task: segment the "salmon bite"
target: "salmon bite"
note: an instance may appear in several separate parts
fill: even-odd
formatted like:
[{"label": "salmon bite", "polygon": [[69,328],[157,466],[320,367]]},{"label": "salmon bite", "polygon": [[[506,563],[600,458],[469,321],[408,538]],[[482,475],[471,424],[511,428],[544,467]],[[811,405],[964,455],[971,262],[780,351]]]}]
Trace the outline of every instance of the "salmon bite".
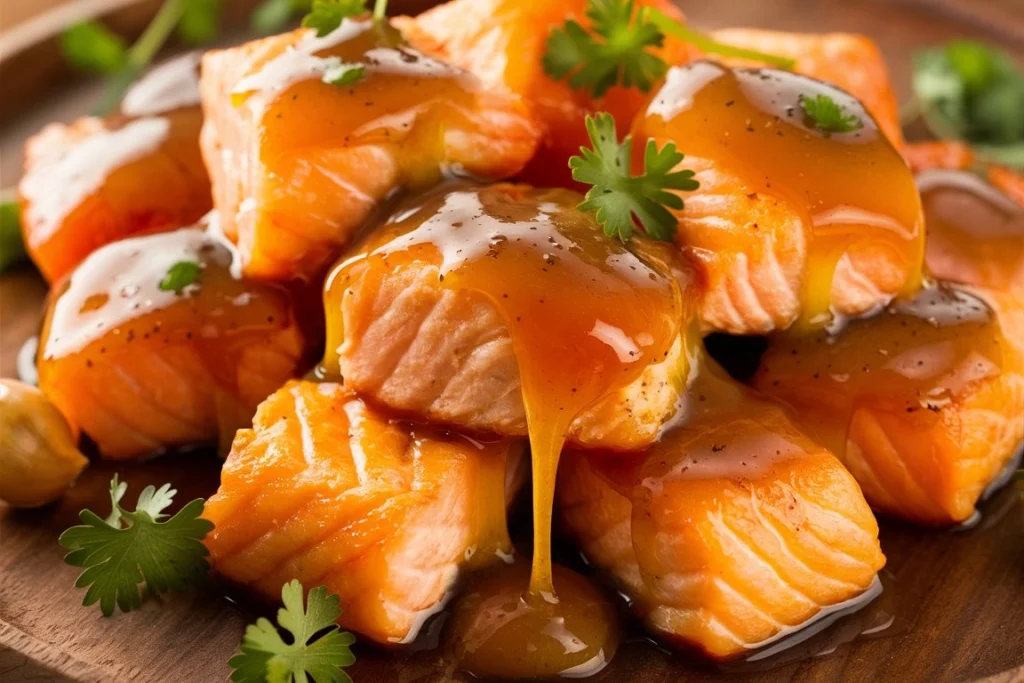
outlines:
[{"label": "salmon bite", "polygon": [[[673,0],[448,0],[414,16],[388,17],[388,0],[268,0],[253,15],[261,34],[169,61],[119,95],[171,34],[186,40],[215,20],[217,3],[166,0],[134,46],[90,20],[68,29],[60,45],[79,62],[116,68],[117,113],[49,125],[28,141],[17,206],[4,203],[0,239],[5,265],[25,254],[7,239],[15,227],[50,288],[39,342],[18,355],[35,358],[39,388],[0,381],[0,534],[14,530],[12,563],[0,561],[0,581],[28,611],[21,558],[53,558],[53,523],[84,507],[59,540],[85,606],[164,634],[166,675],[261,681],[676,680],[750,669],[772,676],[972,678],[1017,664],[1002,622],[947,630],[940,603],[874,642],[906,595],[917,609],[937,585],[1000,616],[1013,614],[1013,493],[982,503],[1015,474],[1024,428],[1024,178],[1009,165],[1024,133],[1013,113],[1024,77],[1008,55],[965,40],[928,51],[913,67],[925,125],[943,121],[966,139],[905,142],[895,91],[878,45],[856,33],[798,34],[735,27],[706,32],[689,24]],[[143,671],[134,650],[96,665],[95,679]],[[237,652],[218,663],[199,660],[240,635]],[[45,548],[19,534],[47,519]],[[930,564],[929,581],[905,581],[908,570]],[[965,531],[921,537],[912,524]],[[954,647],[932,663],[920,644]],[[984,659],[971,649],[987,637],[994,645]],[[176,627],[191,618],[203,639]],[[887,564],[902,584],[894,600]],[[209,599],[224,588],[232,607]]]}]

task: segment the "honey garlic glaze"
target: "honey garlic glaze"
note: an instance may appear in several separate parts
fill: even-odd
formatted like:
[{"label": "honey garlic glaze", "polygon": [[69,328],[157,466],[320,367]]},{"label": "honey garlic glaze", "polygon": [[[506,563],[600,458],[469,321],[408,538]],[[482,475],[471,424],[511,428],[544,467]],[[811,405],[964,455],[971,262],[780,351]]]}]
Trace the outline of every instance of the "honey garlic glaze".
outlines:
[{"label": "honey garlic glaze", "polygon": [[[279,384],[299,371],[309,351],[306,325],[300,325],[295,292],[285,286],[241,281],[231,275],[232,253],[199,227],[117,241],[92,253],[73,273],[55,286],[42,332],[38,360],[39,386],[71,420],[86,431],[106,456],[123,458],[143,455],[129,435],[132,425],[121,425],[107,413],[113,408],[145,426],[166,418],[177,427],[153,438],[152,449],[212,440],[219,434],[230,440],[236,428],[249,420],[257,403]],[[166,284],[173,267],[184,262],[198,268],[194,278],[175,287]]]},{"label": "honey garlic glaze", "polygon": [[974,383],[1002,375],[1008,347],[995,316],[986,303],[968,291],[945,285],[933,285],[924,289],[911,300],[899,302],[872,317],[849,322],[837,335],[826,332],[782,335],[773,341],[754,380],[755,386],[795,406],[798,416],[821,443],[842,458],[848,451],[847,439],[851,420],[862,409],[905,425],[908,433],[924,434],[943,419],[942,408],[956,403],[963,392],[970,390]]},{"label": "honey garlic glaze", "polygon": [[[459,186],[434,191],[398,213],[371,238],[360,254],[338,265],[327,281],[325,303],[329,311],[339,310],[346,283],[361,268],[391,269],[416,259],[438,266],[443,287],[482,293],[496,305],[507,323],[519,370],[532,454],[533,484],[534,556],[528,584],[521,569],[511,568],[488,579],[488,599],[470,598],[456,609],[456,622],[473,632],[460,633],[457,639],[472,645],[466,665],[478,675],[548,677],[565,673],[567,659],[532,653],[551,652],[550,632],[613,613],[596,605],[596,592],[571,573],[552,574],[550,543],[553,492],[560,453],[573,418],[603,397],[635,380],[647,365],[663,358],[682,332],[690,309],[675,278],[603,234],[591,216],[575,209],[582,197],[568,190],[537,190],[524,186],[501,184],[482,188]],[[597,640],[581,640],[573,646],[572,666],[606,659],[615,648],[616,627],[589,625],[584,631]],[[329,320],[325,375],[338,372],[336,351],[344,336],[339,320]],[[487,615],[514,606],[504,626],[497,628]],[[575,605],[578,596],[587,606]]]},{"label": "honey garlic glaze", "polygon": [[[711,168],[707,173],[724,173],[736,178],[749,198],[787,203],[805,229],[806,259],[801,288],[801,321],[805,326],[827,324],[831,318],[834,276],[841,258],[860,246],[870,247],[872,255],[882,253],[906,275],[896,292],[911,293],[920,286],[924,239],[919,199],[911,175],[898,151],[887,140],[863,105],[848,93],[819,81],[790,72],[770,69],[734,69],[704,60],[669,70],[664,84],[634,126],[634,138],[674,141],[686,157]],[[826,95],[847,115],[856,117],[860,127],[847,132],[822,131],[805,112],[802,103]],[[693,249],[699,261],[703,250],[729,249],[729,243],[719,244],[709,235],[704,244]],[[686,208],[682,209],[679,239],[687,248]],[[743,225],[743,230],[770,230],[755,223]],[[721,216],[719,221],[746,220],[748,216]],[[764,255],[748,254],[754,260]]]},{"label": "honey garlic glaze", "polygon": [[927,233],[926,267],[933,276],[940,279],[1024,294],[1024,209],[981,177],[969,171],[949,170],[929,170],[919,174],[917,178],[926,217]]},{"label": "honey garlic glaze", "polygon": [[[479,85],[473,76],[430,58],[404,45],[400,33],[389,25],[368,21],[345,20],[338,29],[321,38],[310,33],[237,83],[231,94],[234,105],[252,108],[264,125],[263,137],[272,142],[276,151],[308,146],[345,148],[374,143],[397,143],[404,152],[394,157],[404,181],[415,188],[437,183],[446,170],[429,161],[444,158],[445,132],[454,122],[469,118],[477,101]],[[362,66],[367,76],[349,85],[334,85],[324,82],[331,70],[343,64]],[[318,121],[313,127],[302,122]]]}]

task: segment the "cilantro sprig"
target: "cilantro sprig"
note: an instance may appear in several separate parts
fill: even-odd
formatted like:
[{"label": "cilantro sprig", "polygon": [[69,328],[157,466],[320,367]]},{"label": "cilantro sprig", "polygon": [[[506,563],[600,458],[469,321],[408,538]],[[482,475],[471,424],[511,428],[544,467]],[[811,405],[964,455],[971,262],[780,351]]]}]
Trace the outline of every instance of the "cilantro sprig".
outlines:
[{"label": "cilantro sprig", "polygon": [[1002,164],[1024,171],[1024,94],[1024,72],[1008,54],[983,43],[966,40],[955,40],[943,46],[927,49],[916,53],[913,60],[913,99],[904,112],[905,124],[920,118],[931,133],[940,139],[965,141],[971,144],[979,161]]},{"label": "cilantro sprig", "polygon": [[581,148],[581,156],[573,156],[569,162],[574,180],[592,185],[578,209],[592,212],[608,237],[617,237],[624,243],[632,237],[635,220],[640,223],[649,237],[670,242],[675,232],[677,221],[669,209],[681,210],[684,205],[683,198],[670,190],[691,191],[700,187],[691,170],[674,170],[684,158],[672,142],[667,143],[659,150],[654,140],[648,140],[644,158],[644,172],[638,176],[631,173],[632,139],[629,135],[620,143],[617,134],[615,120],[610,114],[602,112],[593,117],[586,116],[586,127],[594,148]]},{"label": "cilantro sprig", "polygon": [[209,567],[206,558],[209,553],[202,540],[213,528],[213,523],[200,517],[204,506],[203,499],[192,500],[168,520],[165,511],[177,493],[168,483],[157,489],[149,485],[140,493],[135,511],[128,511],[120,504],[128,485],[119,481],[115,474],[110,487],[112,513],[104,520],[90,510],[81,510],[80,519],[84,524],[67,529],[59,538],[60,545],[71,552],[63,560],[70,565],[84,568],[75,585],[87,589],[82,605],[89,606],[98,602],[104,616],[113,615],[115,605],[125,613],[141,606],[140,583],[153,594],[182,589],[206,578]]},{"label": "cilantro sprig", "polygon": [[660,58],[646,51],[649,47],[661,47],[664,37],[658,28],[642,16],[634,16],[634,0],[589,0],[585,14],[592,24],[592,34],[575,20],[570,20],[550,34],[542,60],[545,71],[555,79],[566,79],[573,88],[584,89],[594,97],[600,97],[612,86],[620,82],[627,87],[634,86],[645,92],[666,73],[667,65]]},{"label": "cilantro sprig", "polygon": [[573,88],[584,90],[597,99],[616,83],[646,92],[667,72],[668,64],[649,50],[662,46],[665,35],[671,35],[693,44],[705,52],[759,61],[784,68],[791,68],[794,60],[723,44],[686,26],[657,10],[647,7],[636,8],[634,0],[589,0],[584,14],[591,24],[591,31],[586,30],[579,22],[570,19],[550,34],[542,60],[546,73],[555,79],[567,80]]},{"label": "cilantro sprig", "polygon": [[283,639],[277,627],[264,617],[247,627],[240,646],[240,652],[228,662],[234,670],[230,679],[235,683],[306,683],[311,678],[318,683],[351,683],[351,678],[341,669],[355,662],[350,646],[356,641],[351,633],[341,631],[335,623],[342,613],[339,596],[328,593],[324,585],[309,590],[307,606],[303,605],[303,585],[295,579],[282,588],[283,608],[279,610],[277,619],[279,626],[290,634],[290,644]]},{"label": "cilantro sprig", "polygon": [[864,124],[862,119],[855,114],[848,111],[827,94],[820,93],[812,97],[804,96],[799,97],[799,103],[810,126],[827,134],[832,133],[847,133],[861,129]]},{"label": "cilantro sprig", "polygon": [[220,0],[166,0],[137,41],[130,46],[118,35],[112,32],[99,22],[91,21],[74,24],[64,31],[61,37],[62,50],[68,62],[81,69],[110,76],[110,85],[93,112],[100,116],[113,111],[124,92],[149,64],[175,31],[183,42],[190,44],[205,42],[215,37],[219,31]]},{"label": "cilantro sprig", "polygon": [[[311,11],[302,19],[302,25],[316,30],[316,35],[322,37],[337,29],[345,19],[368,13],[367,0],[312,0]],[[374,21],[380,21],[384,19],[386,14],[387,0],[375,0],[373,15]]]}]

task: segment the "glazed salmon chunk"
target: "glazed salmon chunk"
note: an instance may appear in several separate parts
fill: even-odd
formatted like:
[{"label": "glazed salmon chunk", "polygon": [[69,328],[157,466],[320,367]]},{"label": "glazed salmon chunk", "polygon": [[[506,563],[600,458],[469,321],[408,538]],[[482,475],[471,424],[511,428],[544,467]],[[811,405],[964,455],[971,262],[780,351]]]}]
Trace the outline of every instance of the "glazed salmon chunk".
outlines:
[{"label": "glazed salmon chunk", "polygon": [[[920,283],[925,236],[919,198],[910,170],[863,103],[838,88],[794,73],[769,69],[731,68],[703,60],[669,70],[666,81],[633,126],[636,141],[653,139],[659,146],[674,141],[686,155],[679,167],[693,170],[700,188],[682,194],[685,206],[678,211],[677,244],[696,262],[707,287],[700,314],[706,329],[739,334],[758,334],[799,324],[805,328],[827,323],[836,315],[858,315],[889,302],[895,296],[916,291]],[[822,100],[839,109],[842,120],[820,121],[810,114]],[[635,164],[641,164],[643,145],[634,144]]]},{"label": "glazed salmon chunk", "polygon": [[490,564],[511,551],[505,523],[506,488],[510,496],[522,482],[522,443],[505,440],[483,443],[421,425],[404,425],[366,404],[343,385],[293,381],[262,402],[250,428],[239,431],[222,472],[220,489],[206,504],[204,516],[216,525],[206,541],[214,568],[226,578],[258,594],[275,600],[283,584],[295,578],[307,586],[323,585],[340,597],[344,610],[340,624],[385,645],[412,641],[426,617],[440,609],[463,568]]},{"label": "glazed salmon chunk", "polygon": [[[1009,295],[938,285],[924,290],[911,301],[896,303],[875,317],[851,322],[838,334],[783,335],[773,339],[752,384],[794,406],[805,429],[837,454],[861,485],[867,498],[876,510],[916,522],[939,525],[961,522],[973,516],[976,502],[988,486],[1005,472],[1024,438],[1024,357],[1020,300]],[[992,308],[985,301],[1000,302]]]},{"label": "glazed salmon chunk", "polygon": [[230,273],[231,251],[198,227],[117,241],[92,253],[52,291],[40,343],[38,361],[39,387],[73,425],[93,440],[104,458],[123,459],[153,455],[172,447],[231,440],[236,428],[247,425],[258,404],[285,381],[308,368],[308,357],[317,343],[316,325],[300,324],[296,291],[280,286],[238,280]]},{"label": "glazed salmon chunk", "polygon": [[[581,347],[566,348],[569,330],[584,329],[595,365],[583,368],[571,392],[582,391],[599,371],[602,354],[611,351],[616,362],[624,361],[633,379],[585,409],[572,423],[568,437],[574,442],[625,450],[646,447],[675,415],[688,373],[687,311],[696,292],[688,272],[672,262],[673,251],[635,237],[629,249],[606,237],[590,215],[575,209],[583,197],[567,190],[538,190],[522,185],[503,184],[481,187],[468,185],[437,190],[401,207],[370,240],[336,267],[327,280],[325,299],[328,322],[327,359],[322,370],[328,378],[343,377],[349,387],[384,405],[438,422],[510,436],[527,436],[522,379],[524,363],[538,364],[586,355]],[[482,263],[479,276],[464,273],[476,263]],[[526,348],[528,344],[549,344],[542,350]],[[629,332],[630,324],[644,327],[638,333]],[[593,299],[598,310],[591,311],[585,302]],[[536,375],[551,377],[541,368]]]},{"label": "glazed salmon chunk", "polygon": [[[898,148],[903,144],[898,102],[885,63],[877,46],[872,40],[862,35],[841,33],[807,34],[740,28],[732,28],[714,31],[711,37],[720,42],[732,46],[754,50],[794,60],[792,71],[837,86],[858,99],[872,116],[886,137]],[[757,64],[744,60],[724,59],[730,65],[757,66]]]},{"label": "glazed salmon chunk", "polygon": [[129,90],[118,113],[108,118],[86,117],[67,124],[51,123],[26,143],[26,170],[18,187],[24,241],[32,259],[47,280],[55,283],[94,250],[118,239],[158,229],[173,229],[192,224],[210,210],[212,203],[209,179],[198,147],[202,116],[198,100],[197,57],[188,55],[161,66]]},{"label": "glazed salmon chunk", "polygon": [[885,559],[879,547],[877,524],[855,480],[832,454],[799,431],[783,408],[724,378],[718,369],[702,367],[689,395],[690,419],[638,458],[569,451],[564,455],[558,482],[558,512],[564,529],[578,542],[590,565],[612,576],[650,632],[660,639],[720,659],[733,658],[767,644],[821,615],[869,598]]},{"label": "glazed salmon chunk", "polygon": [[368,20],[345,20],[338,29],[322,37],[307,28],[258,40],[232,48],[207,52],[203,59],[201,90],[206,122],[202,135],[203,154],[212,177],[215,205],[221,214],[225,234],[239,245],[245,275],[265,279],[321,276],[383,198],[401,189],[423,189],[454,173],[496,180],[516,174],[528,162],[536,145],[536,132],[517,101],[506,95],[489,92],[469,73],[430,58],[404,45],[396,31]]},{"label": "glazed salmon chunk", "polygon": [[[539,150],[520,177],[523,181],[542,186],[574,187],[567,160],[590,142],[584,125],[584,116],[598,111],[608,111],[615,117],[620,130],[625,130],[643,105],[644,95],[636,88],[613,87],[597,99],[582,90],[572,88],[565,80],[554,80],[545,70],[543,60],[549,36],[571,19],[592,31],[592,21],[586,12],[589,0],[451,0],[414,17],[399,17],[394,22],[413,46],[432,56],[471,71],[492,88],[505,90],[521,97],[542,134]],[[650,52],[669,64],[684,63],[698,53],[691,45],[668,36]],[[666,0],[637,0],[636,8],[652,7],[674,18],[682,18],[677,8]]]}]

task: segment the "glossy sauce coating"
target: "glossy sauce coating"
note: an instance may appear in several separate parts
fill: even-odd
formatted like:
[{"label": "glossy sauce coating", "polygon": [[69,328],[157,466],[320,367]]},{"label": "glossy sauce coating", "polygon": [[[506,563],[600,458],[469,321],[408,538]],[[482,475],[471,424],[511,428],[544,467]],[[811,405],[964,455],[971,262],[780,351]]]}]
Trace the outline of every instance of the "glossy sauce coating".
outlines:
[{"label": "glossy sauce coating", "polygon": [[[560,605],[551,572],[550,543],[551,508],[559,456],[571,421],[584,409],[635,379],[646,365],[664,357],[681,332],[688,306],[674,277],[660,272],[619,243],[606,237],[590,216],[575,209],[580,195],[562,190],[534,190],[525,186],[497,185],[484,188],[461,187],[435,192],[398,214],[372,237],[365,253],[339,265],[328,279],[326,299],[328,310],[337,310],[346,280],[359,268],[389,268],[417,258],[438,265],[444,287],[480,292],[492,300],[507,321],[520,372],[533,460],[534,556],[528,594],[516,580],[506,580],[508,601],[522,600],[533,608],[520,616],[537,626],[516,631],[542,638],[541,629],[556,611],[572,608]],[[330,357],[344,336],[336,327],[328,330],[326,373],[337,371],[337,359]],[[552,675],[561,670],[536,670],[537,675]]]},{"label": "glossy sauce coating", "polygon": [[[256,284],[235,279],[231,273],[232,252],[201,229],[191,228],[116,242],[92,254],[67,278],[55,287],[41,338],[38,362],[40,387],[71,421],[96,440],[102,453],[115,457],[142,455],[147,443],[154,449],[215,439],[218,433],[230,440],[235,428],[248,421],[258,401],[298,370],[310,344],[300,330],[294,293],[282,286]],[[177,292],[161,286],[173,266],[182,262],[199,264],[198,276]]]},{"label": "glossy sauce coating", "polygon": [[104,119],[85,117],[69,125],[51,124],[28,142],[26,172],[19,186],[25,240],[32,258],[49,281],[56,281],[94,250],[110,242],[147,231],[174,229],[195,222],[212,207],[207,174],[198,148],[203,116],[197,100],[198,76],[195,57],[186,56],[164,64],[139,81],[125,96],[120,112]]},{"label": "glossy sauce coating", "polygon": [[1003,362],[1003,343],[993,316],[987,304],[967,292],[939,285],[922,290],[913,300],[897,303],[867,320],[853,321],[836,336],[826,332],[780,337],[764,360],[758,376],[771,379],[764,388],[787,400],[795,400],[799,411],[816,402],[822,414],[813,417],[815,434],[833,453],[845,454],[848,423],[855,410],[865,407],[895,415],[922,432],[942,419],[938,409],[955,400],[976,381],[1001,375]]},{"label": "glossy sauce coating", "polygon": [[[680,152],[710,163],[712,168],[740,179],[749,198],[778,198],[790,204],[806,230],[807,252],[801,287],[801,319],[805,325],[822,325],[831,319],[834,274],[842,256],[863,243],[889,256],[907,272],[900,291],[910,293],[919,286],[923,244],[923,230],[918,197],[905,164],[861,103],[843,91],[814,79],[772,69],[733,69],[705,61],[670,69],[665,83],[634,126],[635,137],[677,142]],[[800,100],[824,94],[863,124],[858,130],[842,133],[822,132],[805,115]],[[729,249],[727,244],[693,249],[699,261],[704,249]],[[641,164],[643,145],[635,145],[635,163]],[[743,230],[771,230],[754,222]],[[685,247],[688,238],[684,228],[677,237]],[[723,216],[721,220],[747,220],[742,216]],[[746,254],[752,260],[766,258],[760,254]]]},{"label": "glossy sauce coating", "polygon": [[927,223],[926,265],[931,274],[939,279],[1024,294],[1024,209],[976,174],[965,170],[926,170],[917,176]]},{"label": "glossy sauce coating", "polygon": [[691,379],[685,415],[680,425],[643,453],[626,455],[568,450],[559,478],[559,510],[563,529],[578,543],[592,566],[609,574],[654,636],[720,660],[746,656],[836,611],[854,606],[853,600],[870,587],[884,560],[877,543],[877,526],[855,482],[835,457],[800,431],[784,408],[728,378],[713,362],[702,360]]},{"label": "glossy sauce coating", "polygon": [[[353,237],[378,202],[397,189],[424,189],[450,175],[477,175],[488,178],[508,177],[525,164],[535,145],[535,131],[510,96],[483,91],[476,77],[410,49],[387,23],[346,19],[336,30],[321,38],[306,29],[207,54],[204,59],[203,94],[208,121],[203,144],[227,236],[240,245],[246,275],[270,279],[302,275],[315,280]],[[342,85],[327,82],[341,65],[358,65],[364,73],[356,82]]]},{"label": "glossy sauce coating", "polygon": [[588,579],[559,565],[554,566],[554,576],[558,585],[558,599],[554,601],[539,601],[523,594],[523,587],[529,580],[530,571],[524,562],[493,571],[472,580],[464,590],[446,628],[453,658],[462,669],[485,679],[527,680],[545,677],[583,678],[598,673],[612,660],[622,635],[615,609]]}]

